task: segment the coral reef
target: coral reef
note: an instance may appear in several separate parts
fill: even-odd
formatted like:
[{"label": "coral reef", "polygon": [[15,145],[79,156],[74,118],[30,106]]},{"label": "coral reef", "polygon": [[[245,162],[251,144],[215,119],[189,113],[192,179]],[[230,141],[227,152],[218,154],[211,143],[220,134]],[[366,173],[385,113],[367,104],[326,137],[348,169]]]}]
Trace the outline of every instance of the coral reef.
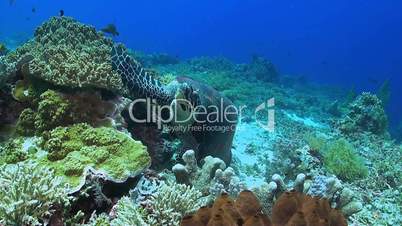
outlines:
[{"label": "coral reef", "polygon": [[279,80],[279,75],[275,67],[271,62],[264,58],[259,56],[253,56],[250,64],[244,66],[240,71],[244,73],[243,76],[247,78],[255,78],[258,80],[266,82],[275,82]]},{"label": "coral reef", "polygon": [[205,157],[203,161],[204,163],[200,169],[198,166],[194,150],[188,150],[183,154],[182,159],[186,165],[176,164],[172,169],[178,183],[190,184],[205,195],[211,194],[213,198],[218,196],[222,193],[228,193],[234,197],[238,195],[240,191],[245,189],[245,185],[240,182],[239,178],[235,175],[234,170],[230,167],[226,167],[226,164],[220,159],[209,156]]},{"label": "coral reef", "polygon": [[150,158],[144,146],[139,142],[132,139],[126,135],[111,128],[102,127],[100,128],[93,128],[86,124],[76,124],[69,127],[58,127],[51,131],[43,133],[43,140],[41,147],[48,152],[46,157],[39,159],[42,163],[54,169],[56,174],[62,176],[73,186],[78,186],[87,167],[92,167],[99,171],[105,172],[107,176],[119,181],[125,180],[128,177],[136,176],[150,165]]},{"label": "coral reef", "polygon": [[68,189],[62,182],[61,178],[56,176],[53,171],[46,167],[44,167],[32,162],[17,163],[19,164],[4,165],[0,167],[0,224],[9,225],[42,225],[44,219],[49,219],[56,210],[56,207],[64,208],[69,205],[70,200],[67,196]]},{"label": "coral reef", "polygon": [[37,106],[34,106],[35,110],[27,108],[22,112],[17,123],[16,130],[19,134],[24,136],[41,135],[42,132],[51,130],[59,126],[65,126],[77,123],[85,122],[90,124],[93,126],[99,126],[103,125],[108,126],[112,126],[114,121],[112,117],[116,115],[116,107],[114,103],[110,101],[104,101],[99,93],[78,92],[74,94],[64,94],[52,90],[48,90],[39,96]]},{"label": "coral reef", "polygon": [[272,176],[272,180],[269,184],[267,183],[263,184],[260,188],[255,189],[255,193],[261,202],[265,212],[272,212],[272,203],[285,192],[290,190],[294,190],[301,193],[304,193],[313,197],[317,197],[321,199],[326,199],[331,207],[339,210],[347,217],[351,216],[359,212],[362,208],[362,203],[358,199],[358,195],[346,186],[342,184],[340,180],[335,177],[317,176],[312,180],[310,179],[306,179],[306,175],[300,174],[297,176],[294,182],[289,183],[289,186],[286,185],[283,179],[280,175],[276,174]]},{"label": "coral reef", "polygon": [[54,17],[44,23],[36,29],[34,39],[22,46],[18,48],[15,52],[11,52],[0,60],[0,69],[1,73],[0,82],[10,77],[18,70],[17,63],[25,57],[29,56],[29,74],[55,85],[73,88],[99,88],[121,93],[127,92],[126,91],[120,76],[112,70],[111,57],[111,52],[113,44],[112,40],[105,37],[93,27],[82,24],[69,17]]},{"label": "coral reef", "polygon": [[377,135],[384,135],[386,132],[388,124],[388,120],[384,110],[382,102],[376,96],[369,93],[363,93],[359,96],[349,105],[347,114],[341,119],[337,123],[338,128],[345,134],[349,134],[365,132],[370,132]]},{"label": "coral reef", "polygon": [[204,225],[235,225],[258,226],[283,226],[287,225],[291,226],[300,226],[304,225],[309,226],[323,225],[338,226],[347,225],[346,220],[340,212],[334,209],[330,208],[329,203],[324,199],[319,199],[294,191],[283,193],[275,203],[272,213],[272,223],[268,216],[262,213],[262,208],[256,196],[251,191],[242,191],[237,199],[233,200],[226,194],[221,195],[214,203],[211,207],[201,207],[195,214],[184,217],[181,222],[181,226]]},{"label": "coral reef", "polygon": [[119,201],[114,211],[115,219],[112,220],[112,225],[150,225],[155,226],[174,225],[178,225],[182,217],[187,214],[192,213],[203,205],[203,201],[201,198],[201,193],[187,185],[162,183],[158,188],[156,193],[153,194],[150,198],[148,204],[145,208],[137,205],[128,198],[124,197]]}]

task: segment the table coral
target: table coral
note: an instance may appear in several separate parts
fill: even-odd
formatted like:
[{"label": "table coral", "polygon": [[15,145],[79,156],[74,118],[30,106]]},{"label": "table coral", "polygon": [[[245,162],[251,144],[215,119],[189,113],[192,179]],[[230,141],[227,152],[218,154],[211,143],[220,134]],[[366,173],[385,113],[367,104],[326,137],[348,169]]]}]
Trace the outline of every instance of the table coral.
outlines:
[{"label": "table coral", "polygon": [[99,171],[105,172],[107,176],[115,180],[120,181],[124,180],[128,177],[135,176],[150,166],[150,158],[144,146],[139,142],[132,139],[126,135],[113,129],[104,127],[98,128],[93,128],[86,124],[76,124],[69,127],[59,127],[49,132],[44,133],[42,145],[42,148],[48,152],[47,156],[39,160],[44,164],[54,169],[57,175],[63,176],[72,186],[77,186],[81,180],[86,168],[91,167]]}]

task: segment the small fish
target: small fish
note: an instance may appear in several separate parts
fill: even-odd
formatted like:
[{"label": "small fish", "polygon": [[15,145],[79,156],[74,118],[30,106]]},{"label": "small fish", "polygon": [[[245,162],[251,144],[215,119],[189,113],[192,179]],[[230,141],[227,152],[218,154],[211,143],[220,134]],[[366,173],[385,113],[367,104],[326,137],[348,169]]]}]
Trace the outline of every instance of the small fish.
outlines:
[{"label": "small fish", "polygon": [[36,8],[34,6],[31,11],[33,12],[31,13],[35,13],[36,12]]},{"label": "small fish", "polygon": [[59,16],[62,17],[64,16],[64,10],[62,8],[59,12]]},{"label": "small fish", "polygon": [[9,4],[10,6],[14,5],[16,0],[9,0]]},{"label": "small fish", "polygon": [[102,32],[110,34],[113,36],[119,36],[119,32],[117,30],[116,26],[113,24],[108,24],[105,28],[101,29]]}]

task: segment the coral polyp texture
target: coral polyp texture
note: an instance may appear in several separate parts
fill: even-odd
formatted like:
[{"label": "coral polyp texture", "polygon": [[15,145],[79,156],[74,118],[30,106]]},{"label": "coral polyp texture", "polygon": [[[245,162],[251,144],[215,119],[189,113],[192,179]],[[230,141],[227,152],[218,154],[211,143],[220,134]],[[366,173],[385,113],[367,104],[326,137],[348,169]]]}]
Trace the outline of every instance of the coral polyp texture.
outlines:
[{"label": "coral polyp texture", "polygon": [[262,212],[262,207],[257,198],[252,192],[247,190],[241,192],[236,200],[231,199],[226,193],[217,198],[211,207],[202,207],[193,215],[189,215],[183,218],[180,226],[225,225],[266,226],[315,226],[319,225],[338,226],[343,226],[348,224],[340,211],[331,208],[328,201],[324,199],[315,198],[295,191],[287,192],[283,193],[275,202],[272,212],[272,220]]},{"label": "coral polyp texture", "polygon": [[101,172],[105,173],[107,177],[117,181],[123,181],[130,177],[136,176],[150,166],[150,158],[145,147],[139,141],[135,141],[127,135],[110,128],[103,127],[99,128],[93,128],[86,124],[77,124],[67,127],[58,127],[53,130],[44,133],[41,147],[47,151],[46,157],[38,159],[41,163],[55,169],[55,173],[63,177],[69,183],[73,186],[77,186],[84,179],[84,174],[89,167]]}]

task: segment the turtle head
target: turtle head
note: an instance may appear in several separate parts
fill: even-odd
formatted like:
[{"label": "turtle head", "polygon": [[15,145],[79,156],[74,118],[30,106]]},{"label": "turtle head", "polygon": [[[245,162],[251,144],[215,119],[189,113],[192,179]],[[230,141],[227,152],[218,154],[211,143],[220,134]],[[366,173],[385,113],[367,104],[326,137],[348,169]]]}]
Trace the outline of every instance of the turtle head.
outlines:
[{"label": "turtle head", "polygon": [[172,102],[170,108],[174,118],[174,122],[177,124],[184,125],[184,126],[194,124],[194,112],[197,106],[200,105],[200,99],[199,95],[198,90],[194,90],[191,86],[186,83],[182,83],[178,88],[175,93],[175,97]]}]

